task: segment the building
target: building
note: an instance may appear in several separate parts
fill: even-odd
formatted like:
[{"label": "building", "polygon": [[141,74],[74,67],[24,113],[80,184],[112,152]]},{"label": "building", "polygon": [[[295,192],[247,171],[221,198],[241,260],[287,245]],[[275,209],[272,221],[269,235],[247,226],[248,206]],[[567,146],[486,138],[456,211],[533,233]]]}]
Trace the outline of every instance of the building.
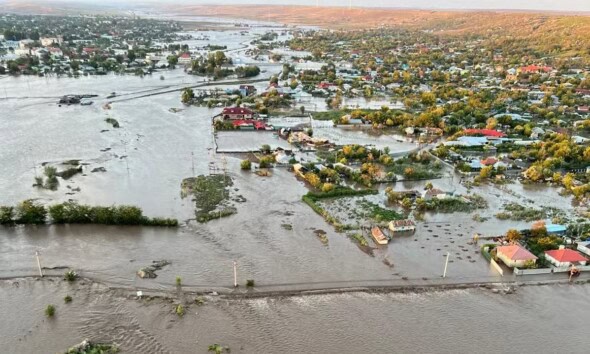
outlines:
[{"label": "building", "polygon": [[479,135],[487,137],[501,138],[506,137],[505,133],[490,129],[465,129],[464,132],[467,135],[471,135],[471,136],[475,135]]},{"label": "building", "polygon": [[577,251],[570,249],[563,248],[563,246],[560,246],[560,249],[556,250],[545,251],[545,258],[556,267],[568,267],[572,265],[586,265],[588,259]]},{"label": "building", "polygon": [[191,64],[192,59],[190,54],[188,53],[184,53],[178,57],[178,64],[182,65],[186,65]]},{"label": "building", "polygon": [[395,220],[390,222],[389,225],[389,229],[393,232],[414,232],[416,228],[414,221],[407,219],[403,220]]},{"label": "building", "polygon": [[531,261],[535,264],[537,257],[523,247],[517,244],[513,245],[503,246],[496,247],[496,255],[503,263],[509,267],[524,267],[525,263]]},{"label": "building", "polygon": [[577,250],[589,256],[590,256],[590,241],[584,241],[586,242],[582,242],[578,243]]},{"label": "building", "polygon": [[425,200],[430,200],[434,198],[440,199],[444,199],[448,196],[447,193],[439,189],[433,188],[434,189],[427,190],[423,192],[422,198]]},{"label": "building", "polygon": [[256,88],[252,85],[240,85],[239,88],[240,94],[245,97],[248,96],[255,94],[257,92]]},{"label": "building", "polygon": [[224,120],[250,119],[254,118],[254,112],[247,108],[239,107],[227,107],[229,108],[224,108],[222,112],[222,116]]},{"label": "building", "polygon": [[566,226],[557,224],[546,224],[545,226],[547,230],[547,233],[551,235],[562,236],[566,234],[567,228]]},{"label": "building", "polygon": [[59,37],[44,37],[40,38],[41,45],[45,47],[51,46],[54,44],[58,44],[58,45],[63,43],[63,39],[62,39]]}]

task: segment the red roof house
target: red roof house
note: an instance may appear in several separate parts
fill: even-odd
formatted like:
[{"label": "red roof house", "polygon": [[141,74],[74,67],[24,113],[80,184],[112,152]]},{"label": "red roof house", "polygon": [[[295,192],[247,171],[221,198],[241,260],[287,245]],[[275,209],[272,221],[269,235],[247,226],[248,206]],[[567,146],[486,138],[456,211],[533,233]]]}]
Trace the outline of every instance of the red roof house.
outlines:
[{"label": "red roof house", "polygon": [[519,69],[521,73],[538,73],[542,72],[547,73],[553,70],[550,66],[546,66],[529,65],[529,66],[522,67]]},{"label": "red roof house", "polygon": [[513,245],[503,246],[496,247],[496,253],[497,257],[503,261],[507,266],[512,267],[524,267],[525,263],[529,261],[536,262],[537,257],[527,250],[521,246],[517,244]]},{"label": "red roof house", "polygon": [[247,108],[239,107],[229,107],[223,109],[222,114],[224,120],[248,119],[252,119],[254,114],[255,113],[251,110]]},{"label": "red roof house", "polygon": [[485,159],[480,161],[481,164],[487,166],[491,166],[495,165],[498,161],[496,158],[492,157],[489,157]]},{"label": "red roof house", "polygon": [[467,135],[480,135],[488,137],[495,137],[497,138],[506,137],[505,133],[494,130],[488,129],[465,129],[464,132]]},{"label": "red roof house", "polygon": [[577,251],[570,249],[564,249],[545,251],[545,258],[550,262],[557,267],[568,267],[573,264],[585,265],[588,259]]}]

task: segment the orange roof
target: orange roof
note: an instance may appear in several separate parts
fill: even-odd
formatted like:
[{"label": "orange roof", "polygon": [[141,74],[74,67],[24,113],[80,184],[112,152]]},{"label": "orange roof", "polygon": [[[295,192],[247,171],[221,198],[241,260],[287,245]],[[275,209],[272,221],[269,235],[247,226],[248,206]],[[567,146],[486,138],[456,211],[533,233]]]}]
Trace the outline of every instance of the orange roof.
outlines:
[{"label": "orange roof", "polygon": [[559,262],[581,262],[589,260],[577,252],[573,250],[569,249],[560,249],[554,250],[547,251],[544,253]]},{"label": "orange roof", "polygon": [[538,258],[520,245],[510,245],[508,246],[499,246],[496,248],[498,253],[502,253],[503,254],[510,259],[514,261],[525,260],[523,261],[530,260],[535,260]]}]

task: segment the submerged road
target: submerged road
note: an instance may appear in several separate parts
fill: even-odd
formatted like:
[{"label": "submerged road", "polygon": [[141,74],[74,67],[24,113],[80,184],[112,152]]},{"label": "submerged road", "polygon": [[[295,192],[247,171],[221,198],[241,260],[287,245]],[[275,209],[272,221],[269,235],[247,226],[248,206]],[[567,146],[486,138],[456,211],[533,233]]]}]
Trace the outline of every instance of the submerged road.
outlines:
[{"label": "submerged road", "polygon": [[[216,294],[232,298],[274,297],[365,292],[385,293],[394,292],[412,292],[439,291],[459,289],[486,288],[504,290],[511,287],[559,284],[585,284],[590,283],[590,272],[583,273],[570,281],[566,273],[543,274],[520,276],[516,276],[511,274],[504,277],[497,276],[477,277],[450,277],[398,279],[371,279],[355,281],[326,281],[256,285],[255,287],[249,288],[242,285],[236,288],[229,284],[207,285],[183,284],[181,290],[176,284],[158,283],[159,287],[155,288],[139,287],[111,281],[105,281],[91,272],[79,272],[81,278],[106,286],[112,290],[118,290],[131,293],[141,290],[147,296],[162,296],[178,293],[179,289],[184,293],[201,295]],[[45,269],[43,278],[63,278],[63,269]],[[24,274],[7,277],[0,277],[0,280],[11,280],[27,278],[43,279],[37,274]],[[243,279],[239,279],[238,283],[243,283]]]},{"label": "submerged road", "polygon": [[[265,78],[233,80],[223,81],[205,82],[197,84],[191,85],[184,85],[180,87],[169,89],[162,91],[146,93],[131,97],[125,97],[118,100],[116,96],[112,99],[108,99],[107,101],[112,103],[128,101],[142,98],[160,95],[176,92],[180,92],[186,88],[196,88],[213,86],[220,85],[246,84],[250,83],[263,82],[268,81],[270,77],[265,77]],[[136,93],[129,93],[128,95],[133,95]]]}]

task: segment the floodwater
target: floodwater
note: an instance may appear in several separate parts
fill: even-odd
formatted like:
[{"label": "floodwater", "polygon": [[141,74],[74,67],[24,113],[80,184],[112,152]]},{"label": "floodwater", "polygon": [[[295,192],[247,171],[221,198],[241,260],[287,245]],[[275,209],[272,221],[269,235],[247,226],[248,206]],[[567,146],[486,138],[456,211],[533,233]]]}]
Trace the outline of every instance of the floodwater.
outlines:
[{"label": "floodwater", "polygon": [[[16,279],[0,282],[0,310],[4,318],[0,323],[0,345],[12,354],[56,353],[85,339],[118,344],[122,353],[207,353],[207,346],[216,343],[229,347],[233,353],[472,353],[491,351],[502,353],[556,353],[566,349],[568,353],[587,353],[584,328],[590,311],[586,305],[590,300],[590,285],[564,285],[519,287],[514,295],[502,295],[481,289],[438,292],[377,294],[361,293],[239,300],[226,300],[207,296],[205,306],[187,305],[184,317],[180,318],[173,314],[174,303],[181,301],[188,305],[192,297],[182,295],[172,301],[160,300],[137,300],[118,291],[108,290],[102,285]],[[42,311],[47,304],[56,305],[56,316],[52,319],[46,319]],[[71,304],[63,304],[65,294],[74,297]]]},{"label": "floodwater", "polygon": [[[239,170],[240,158],[215,154],[210,118],[221,110],[182,106],[177,88],[204,83],[202,78],[187,75],[179,69],[142,77],[113,75],[75,78],[0,77],[0,205],[10,205],[31,197],[48,204],[69,199],[95,205],[126,204],[138,205],[150,216],[175,217],[185,222],[179,229],[82,225],[0,228],[0,278],[36,275],[35,251],[40,251],[42,267],[68,267],[106,284],[131,288],[170,289],[179,275],[188,289],[228,289],[233,282],[232,261],[237,261],[240,283],[252,278],[261,289],[341,287],[397,283],[440,279],[445,252],[452,252],[448,281],[496,281],[500,280],[467,243],[471,231],[490,233],[522,225],[510,221],[475,223],[469,214],[429,215],[416,233],[366,255],[343,234],[338,233],[301,201],[308,188],[285,169],[275,168],[270,178]],[[587,308],[588,287],[528,288],[518,295],[506,298],[480,291],[472,291],[415,295],[347,295],[215,302],[202,308],[193,308],[181,321],[170,314],[170,303],[146,304],[125,300],[100,285],[78,285],[71,290],[67,284],[29,281],[5,282],[0,285],[0,345],[14,353],[57,352],[86,338],[117,342],[128,353],[161,353],[205,352],[207,344],[218,343],[231,346],[234,352],[254,353],[291,352],[406,352],[417,348],[422,352],[473,352],[486,346],[501,351],[531,352],[556,348],[542,332],[545,327],[524,325],[550,319],[556,321],[555,338],[563,338],[582,325],[578,317],[557,318],[551,314]],[[236,204],[237,215],[196,225],[192,201],[180,197],[180,182],[186,177],[209,173],[211,167],[226,171],[234,181],[233,193],[247,200]],[[498,211],[504,201],[535,199],[539,205],[556,205],[571,209],[568,199],[559,197],[555,189],[508,185],[516,196],[485,185],[474,190],[490,200],[489,216]],[[389,136],[374,136],[362,131],[316,127],[313,134],[342,143],[370,143],[402,154],[416,146]],[[84,173],[62,182],[56,192],[31,187],[44,162],[57,162],[78,159],[84,164]],[[274,137],[271,132],[260,139],[259,132],[223,132],[220,138],[233,147],[259,146]],[[57,97],[66,94],[98,94],[93,106],[57,106]],[[158,272],[157,279],[143,280],[134,275],[138,269],[163,258],[173,263]],[[434,181],[436,188],[465,192],[456,177]],[[59,305],[57,320],[44,320],[41,310],[49,301]],[[422,189],[425,182],[395,183],[395,189]],[[76,298],[68,311],[59,301],[72,290]],[[265,66],[264,79],[280,70],[281,64]],[[314,234],[317,229],[326,231],[329,243],[325,246]],[[518,339],[499,340],[502,334],[522,331]],[[569,352],[575,352],[584,341],[568,341]],[[109,117],[117,119],[122,127],[115,129],[104,121]],[[428,230],[440,228],[438,239]],[[107,101],[113,101],[110,110],[102,107]],[[102,166],[107,172],[90,172]],[[62,274],[61,268],[46,273]],[[114,91],[117,98],[105,98]]]}]

